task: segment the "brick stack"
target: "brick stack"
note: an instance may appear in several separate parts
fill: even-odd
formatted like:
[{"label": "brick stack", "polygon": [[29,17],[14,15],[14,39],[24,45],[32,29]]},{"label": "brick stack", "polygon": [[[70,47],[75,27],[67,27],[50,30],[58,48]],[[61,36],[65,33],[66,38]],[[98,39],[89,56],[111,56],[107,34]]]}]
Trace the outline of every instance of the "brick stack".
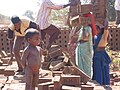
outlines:
[{"label": "brick stack", "polygon": [[120,50],[120,38],[119,40],[120,36],[120,28],[116,28],[116,26],[110,26],[109,28],[111,36],[112,37],[109,43],[110,49],[113,50]]}]

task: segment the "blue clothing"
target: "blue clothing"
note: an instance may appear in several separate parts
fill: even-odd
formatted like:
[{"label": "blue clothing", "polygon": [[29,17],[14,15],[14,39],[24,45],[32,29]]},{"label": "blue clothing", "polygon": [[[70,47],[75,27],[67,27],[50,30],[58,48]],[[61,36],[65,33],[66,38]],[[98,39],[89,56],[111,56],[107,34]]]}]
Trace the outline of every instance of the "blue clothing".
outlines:
[{"label": "blue clothing", "polygon": [[108,55],[105,50],[97,51],[96,49],[98,45],[100,40],[101,40],[102,34],[98,34],[97,38],[95,40],[94,50],[93,61],[93,80],[95,80],[101,85],[109,85],[110,83],[109,67],[109,65],[111,61],[110,57]]},{"label": "blue clothing", "polygon": [[[76,65],[84,72],[89,76],[91,77],[92,75],[92,61],[93,51],[92,38],[92,34],[91,27],[87,26],[83,28],[85,29],[85,30],[89,35],[89,40],[86,42],[82,43],[78,43],[76,50]],[[78,40],[79,42],[81,40],[82,36],[83,26],[80,30]]]}]

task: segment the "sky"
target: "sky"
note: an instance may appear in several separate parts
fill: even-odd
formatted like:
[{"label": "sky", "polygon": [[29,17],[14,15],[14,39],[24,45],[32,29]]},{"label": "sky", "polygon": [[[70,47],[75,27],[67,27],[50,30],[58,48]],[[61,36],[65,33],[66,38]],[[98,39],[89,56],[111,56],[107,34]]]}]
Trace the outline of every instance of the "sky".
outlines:
[{"label": "sky", "polygon": [[[23,15],[24,14],[26,10],[30,10],[34,12],[37,12],[38,8],[38,3],[36,3],[40,0],[0,0],[0,14],[7,15],[5,16],[19,15]],[[67,0],[50,0],[54,3],[59,4],[65,4],[69,1]]]}]

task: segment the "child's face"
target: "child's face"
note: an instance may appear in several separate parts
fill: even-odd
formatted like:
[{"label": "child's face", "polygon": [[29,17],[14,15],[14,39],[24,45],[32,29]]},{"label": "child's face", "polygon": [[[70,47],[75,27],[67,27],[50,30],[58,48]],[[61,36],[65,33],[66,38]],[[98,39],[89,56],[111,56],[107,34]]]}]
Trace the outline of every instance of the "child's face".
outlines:
[{"label": "child's face", "polygon": [[39,34],[36,34],[32,36],[29,40],[29,44],[36,46],[40,44],[40,38]]}]

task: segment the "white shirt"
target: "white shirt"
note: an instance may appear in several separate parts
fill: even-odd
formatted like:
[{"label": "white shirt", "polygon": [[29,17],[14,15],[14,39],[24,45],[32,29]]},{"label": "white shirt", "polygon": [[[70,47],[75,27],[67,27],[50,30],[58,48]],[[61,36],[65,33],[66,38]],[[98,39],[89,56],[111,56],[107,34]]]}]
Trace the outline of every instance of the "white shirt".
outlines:
[{"label": "white shirt", "polygon": [[50,0],[42,0],[40,6],[40,8],[37,15],[36,20],[35,20],[37,24],[38,24],[40,29],[45,29],[50,26],[49,19],[49,15],[50,17],[51,11],[52,9],[57,10],[59,10],[63,8],[63,5],[57,5],[53,4]]},{"label": "white shirt", "polygon": [[115,2],[114,6],[115,10],[120,10],[120,0],[115,0]]}]

